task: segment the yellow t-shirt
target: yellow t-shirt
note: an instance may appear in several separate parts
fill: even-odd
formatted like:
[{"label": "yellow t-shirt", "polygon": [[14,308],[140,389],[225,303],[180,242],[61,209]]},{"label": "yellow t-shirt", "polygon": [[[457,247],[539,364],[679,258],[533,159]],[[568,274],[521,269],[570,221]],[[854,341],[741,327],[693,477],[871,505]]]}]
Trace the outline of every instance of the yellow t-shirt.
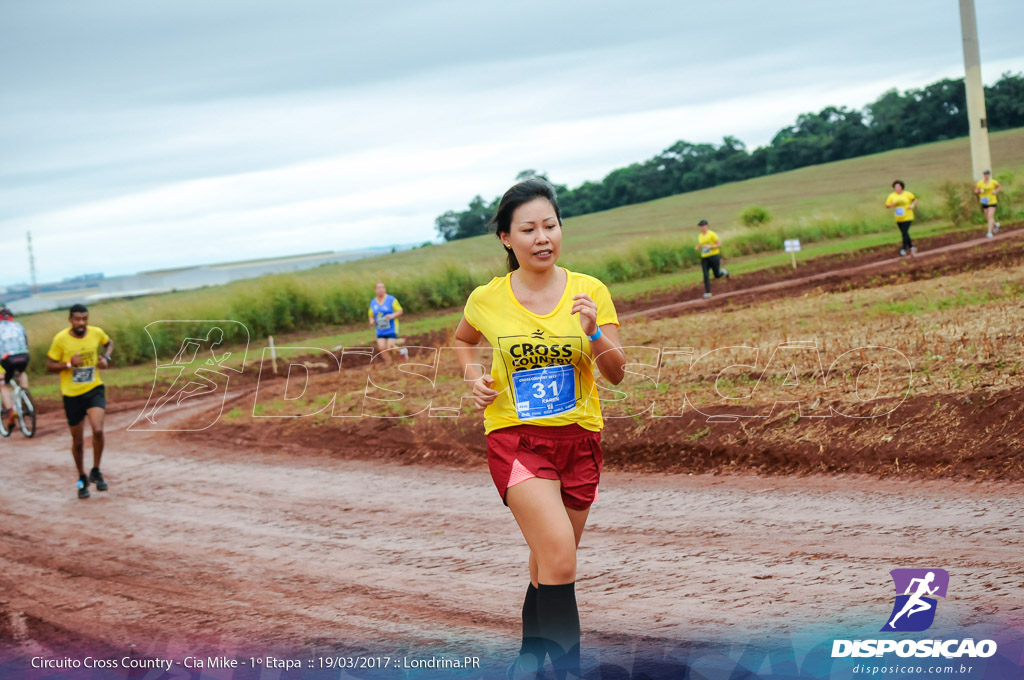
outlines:
[{"label": "yellow t-shirt", "polygon": [[905,190],[901,193],[891,192],[886,199],[887,207],[893,207],[897,223],[914,220],[914,215],[913,210],[909,205],[914,201],[916,197],[913,193]]},{"label": "yellow t-shirt", "polygon": [[111,340],[101,328],[89,325],[84,337],[79,338],[72,335],[69,327],[56,334],[47,355],[51,359],[64,363],[68,362],[75,353],[81,354],[82,365],[60,371],[62,395],[70,397],[79,396],[102,384],[99,375],[98,361],[99,347],[107,345]]},{"label": "yellow t-shirt", "polygon": [[980,190],[979,196],[979,200],[983,206],[995,206],[999,202],[995,190],[1000,187],[1000,183],[995,178],[987,182],[980,180],[976,183],[976,187]]},{"label": "yellow t-shirt", "polygon": [[704,258],[719,254],[721,249],[717,248],[712,248],[710,245],[720,241],[718,236],[713,230],[709,229],[706,233],[703,233],[698,236],[698,244],[701,248],[701,257]]},{"label": "yellow t-shirt", "polygon": [[510,274],[478,287],[470,295],[464,310],[465,321],[483,334],[493,348],[491,374],[495,378],[491,387],[500,393],[494,402],[485,409],[484,418],[485,432],[526,423],[547,426],[561,426],[575,423],[590,431],[601,431],[603,424],[594,375],[594,364],[589,341],[582,329],[578,315],[571,314],[574,296],[581,293],[589,295],[598,306],[597,325],[618,324],[616,311],[607,287],[594,277],[565,270],[567,275],[566,288],[555,309],[543,316],[532,313],[521,305],[512,292]]}]

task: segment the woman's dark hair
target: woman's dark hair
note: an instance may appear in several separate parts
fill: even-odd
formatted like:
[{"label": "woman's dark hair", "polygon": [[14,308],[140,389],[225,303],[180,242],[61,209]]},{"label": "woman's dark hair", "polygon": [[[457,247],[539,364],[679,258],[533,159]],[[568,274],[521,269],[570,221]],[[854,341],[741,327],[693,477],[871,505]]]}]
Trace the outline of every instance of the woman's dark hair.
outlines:
[{"label": "woman's dark hair", "polygon": [[892,182],[892,188],[896,188],[895,187],[898,183],[902,189],[905,189],[905,184],[902,180],[898,179]]},{"label": "woman's dark hair", "polygon": [[[543,179],[535,177],[517,183],[505,192],[500,201],[496,212],[490,223],[494,226],[496,236],[500,239],[501,234],[509,234],[511,229],[511,222],[513,214],[520,206],[539,198],[545,198],[550,202],[560,225],[562,221],[554,189],[550,183]],[[519,264],[512,249],[506,247],[508,271],[514,271],[519,268]]]}]

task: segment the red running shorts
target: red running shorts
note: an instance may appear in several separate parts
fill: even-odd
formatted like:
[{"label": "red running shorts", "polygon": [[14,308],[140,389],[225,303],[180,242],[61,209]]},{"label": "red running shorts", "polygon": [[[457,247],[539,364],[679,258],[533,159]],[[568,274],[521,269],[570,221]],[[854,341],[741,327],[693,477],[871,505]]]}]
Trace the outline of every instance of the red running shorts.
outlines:
[{"label": "red running shorts", "polygon": [[599,432],[592,432],[576,424],[553,427],[525,424],[492,431],[487,437],[488,469],[504,503],[508,487],[534,477],[561,481],[562,500],[566,507],[577,510],[585,510],[597,499],[599,479],[603,461]]}]

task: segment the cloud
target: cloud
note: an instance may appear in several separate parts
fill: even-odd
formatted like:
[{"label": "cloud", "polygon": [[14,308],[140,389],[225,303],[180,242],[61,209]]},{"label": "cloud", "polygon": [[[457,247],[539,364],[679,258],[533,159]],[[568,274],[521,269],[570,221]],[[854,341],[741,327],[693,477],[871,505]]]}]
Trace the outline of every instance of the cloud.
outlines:
[{"label": "cloud", "polygon": [[[477,193],[490,200],[525,167],[547,170],[556,181],[573,185],[651,156],[676,141],[714,142],[733,134],[754,147],[802,113],[831,105],[860,106],[890,87],[911,88],[962,71],[958,17],[920,0],[900,10],[914,17],[912,29],[882,1],[823,8],[819,3],[773,4],[739,0],[693,7],[688,3],[523,3],[501,6],[467,0],[391,3],[386,6],[317,0],[295,5],[234,0],[217,3],[19,3],[8,9],[7,40],[0,42],[0,148],[0,230],[6,235],[33,229],[41,277],[54,278],[84,271],[124,271],[204,260],[380,245],[433,238],[433,217],[462,206]],[[1012,27],[1024,12],[1018,3],[1004,1],[979,7],[986,80],[1023,66]],[[27,266],[15,257],[0,279],[9,282],[27,279]],[[102,249],[69,252],[68,245],[100,237]]]}]

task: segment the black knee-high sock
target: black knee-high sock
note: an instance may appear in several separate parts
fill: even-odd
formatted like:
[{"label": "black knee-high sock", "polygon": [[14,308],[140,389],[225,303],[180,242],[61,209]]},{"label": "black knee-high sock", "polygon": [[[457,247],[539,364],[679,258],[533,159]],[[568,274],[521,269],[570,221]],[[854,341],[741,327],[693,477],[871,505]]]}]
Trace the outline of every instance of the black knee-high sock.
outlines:
[{"label": "black knee-high sock", "polygon": [[532,671],[543,666],[546,650],[545,644],[541,635],[537,604],[537,598],[538,590],[531,582],[527,590],[522,610],[522,643],[520,651],[521,662],[526,670]]},{"label": "black knee-high sock", "polygon": [[539,584],[537,596],[537,607],[541,636],[545,639],[556,677],[561,680],[569,673],[580,676],[580,625],[575,592],[575,583],[558,585]]}]

